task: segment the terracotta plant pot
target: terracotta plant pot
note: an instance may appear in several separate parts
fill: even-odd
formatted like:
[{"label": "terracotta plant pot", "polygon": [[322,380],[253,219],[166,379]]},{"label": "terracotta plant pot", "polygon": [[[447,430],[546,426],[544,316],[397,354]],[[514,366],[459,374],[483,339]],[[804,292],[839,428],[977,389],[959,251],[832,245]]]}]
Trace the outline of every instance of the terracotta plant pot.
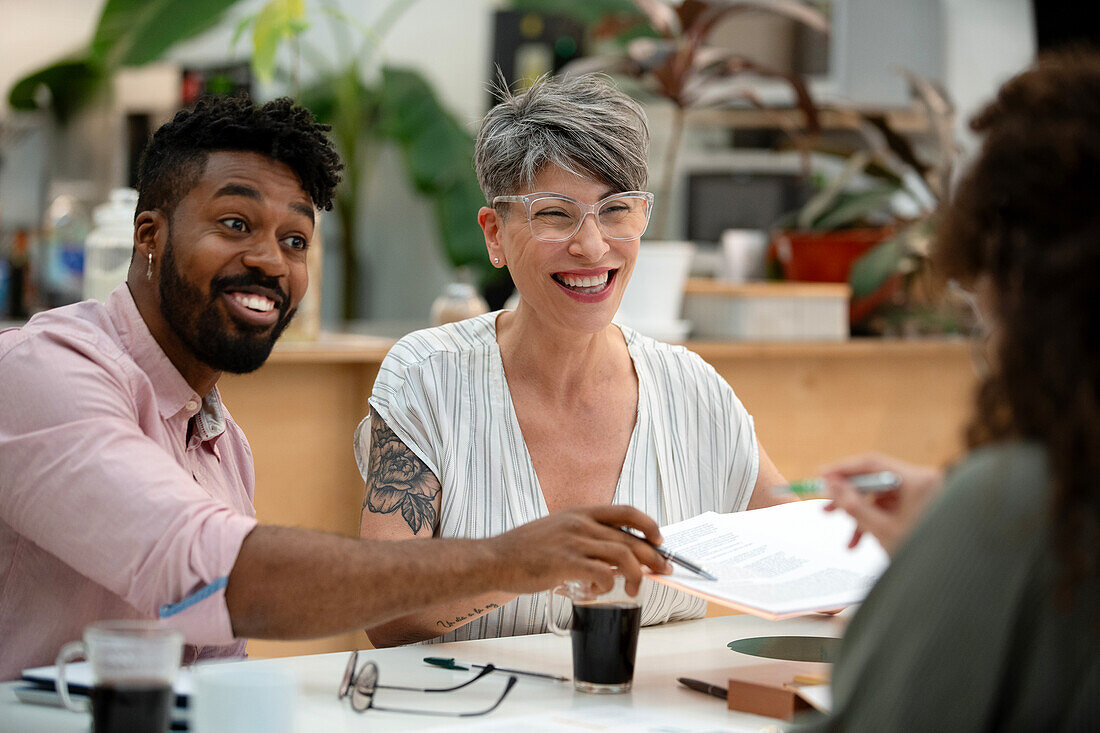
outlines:
[{"label": "terracotta plant pot", "polygon": [[839,230],[823,232],[788,230],[781,230],[773,234],[769,248],[769,258],[778,264],[786,280],[809,282],[848,282],[849,271],[856,260],[880,242],[895,233],[894,227],[880,227]]}]

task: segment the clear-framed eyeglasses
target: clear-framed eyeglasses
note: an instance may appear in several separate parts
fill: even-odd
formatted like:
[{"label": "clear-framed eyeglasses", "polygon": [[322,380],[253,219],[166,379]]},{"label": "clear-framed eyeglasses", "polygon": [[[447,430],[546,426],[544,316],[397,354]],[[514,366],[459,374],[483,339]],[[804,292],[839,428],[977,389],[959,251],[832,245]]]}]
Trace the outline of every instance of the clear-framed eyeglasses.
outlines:
[{"label": "clear-framed eyeglasses", "polygon": [[561,242],[571,239],[579,230],[586,216],[593,215],[599,229],[605,238],[615,240],[631,240],[641,237],[648,225],[654,201],[653,193],[641,191],[627,191],[609,196],[592,204],[585,204],[562,194],[551,192],[539,192],[522,195],[497,196],[492,200],[493,206],[503,203],[523,203],[531,233],[538,240],[548,242]]},{"label": "clear-framed eyeglasses", "polygon": [[378,666],[372,661],[367,661],[360,667],[358,663],[358,652],[352,651],[338,691],[338,699],[349,698],[351,707],[355,712],[362,713],[371,709],[385,712],[454,717],[474,717],[488,714],[497,708],[515,685],[517,680],[516,676],[509,676],[505,686],[499,697],[490,707],[481,710],[464,712],[455,712],[426,709],[413,709],[384,707],[376,705],[374,700],[376,691],[380,689],[427,693],[446,693],[459,690],[472,684],[495,671],[494,665],[486,665],[477,675],[458,685],[442,688],[421,688],[402,686],[382,685],[378,683]]}]

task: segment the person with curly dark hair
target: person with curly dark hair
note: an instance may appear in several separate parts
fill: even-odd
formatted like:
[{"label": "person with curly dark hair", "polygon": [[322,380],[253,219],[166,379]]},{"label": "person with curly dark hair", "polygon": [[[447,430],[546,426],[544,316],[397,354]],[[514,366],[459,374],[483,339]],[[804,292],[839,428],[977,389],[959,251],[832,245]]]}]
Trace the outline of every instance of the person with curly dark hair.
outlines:
[{"label": "person with curly dark hair", "polygon": [[[1100,720],[1100,311],[1092,304],[1100,277],[1100,211],[1096,194],[1100,173],[1100,56],[1066,53],[1042,58],[1036,66],[1004,84],[995,100],[972,120],[973,129],[984,136],[983,146],[943,215],[933,256],[939,272],[973,290],[988,330],[988,371],[978,390],[975,412],[967,432],[970,454],[945,477],[937,469],[912,466],[880,456],[866,456],[842,462],[825,471],[837,504],[880,540],[895,558],[849,626],[833,676],[834,710],[819,729],[888,731],[1095,730]],[[876,500],[856,494],[846,476],[883,468],[897,471],[905,481],[897,494]]]},{"label": "person with curly dark hair", "polygon": [[50,664],[62,643],[79,637],[85,624],[101,619],[160,619],[186,633],[185,660],[242,654],[245,637],[306,638],[357,630],[438,602],[488,592],[532,592],[578,577],[610,589],[615,565],[638,587],[643,563],[661,571],[666,565],[652,548],[617,529],[629,524],[659,542],[657,524],[630,506],[577,509],[482,541],[428,540],[420,544],[373,542],[257,523],[253,506],[254,468],[248,442],[221,402],[216,385],[222,372],[245,373],[262,366],[307,288],[306,252],[313,236],[316,210],[330,208],[341,165],[323,127],[304,109],[283,98],[258,107],[245,100],[220,98],[202,101],[157,130],[141,164],[132,261],[127,280],[102,304],[92,300],[41,313],[21,328],[0,333],[0,673],[0,681],[17,677],[24,668]]}]

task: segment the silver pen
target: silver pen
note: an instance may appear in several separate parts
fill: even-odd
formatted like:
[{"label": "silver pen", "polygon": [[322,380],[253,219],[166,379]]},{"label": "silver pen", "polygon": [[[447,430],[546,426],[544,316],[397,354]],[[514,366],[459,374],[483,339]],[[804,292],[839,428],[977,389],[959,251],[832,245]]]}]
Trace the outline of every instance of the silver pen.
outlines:
[{"label": "silver pen", "polygon": [[685,558],[676,554],[662,546],[654,544],[644,537],[627,528],[620,528],[625,532],[642,541],[649,545],[668,561],[696,574],[705,579],[717,582],[718,578],[700,566]]},{"label": "silver pen", "polygon": [[[883,493],[897,489],[901,486],[902,481],[899,475],[891,471],[882,471],[871,473],[848,476],[846,480],[851,483],[859,493]],[[776,486],[772,489],[780,494],[787,493],[793,494],[801,498],[809,498],[823,496],[826,486],[824,479],[816,478],[791,483],[785,486]]]}]

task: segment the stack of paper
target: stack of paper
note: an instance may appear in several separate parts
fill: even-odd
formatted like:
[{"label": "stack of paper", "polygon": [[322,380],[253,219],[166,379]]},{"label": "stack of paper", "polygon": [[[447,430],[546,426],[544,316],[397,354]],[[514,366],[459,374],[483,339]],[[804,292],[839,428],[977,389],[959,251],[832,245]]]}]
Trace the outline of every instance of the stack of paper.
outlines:
[{"label": "stack of paper", "polygon": [[719,578],[715,581],[706,580],[677,566],[671,575],[651,575],[652,579],[726,606],[767,619],[779,619],[820,611],[833,610],[861,602],[890,561],[875,539],[867,535],[854,550],[846,547],[856,525],[844,512],[826,512],[827,499],[783,504],[759,510],[729,514],[708,513],[661,528],[665,548],[697,564]]}]

